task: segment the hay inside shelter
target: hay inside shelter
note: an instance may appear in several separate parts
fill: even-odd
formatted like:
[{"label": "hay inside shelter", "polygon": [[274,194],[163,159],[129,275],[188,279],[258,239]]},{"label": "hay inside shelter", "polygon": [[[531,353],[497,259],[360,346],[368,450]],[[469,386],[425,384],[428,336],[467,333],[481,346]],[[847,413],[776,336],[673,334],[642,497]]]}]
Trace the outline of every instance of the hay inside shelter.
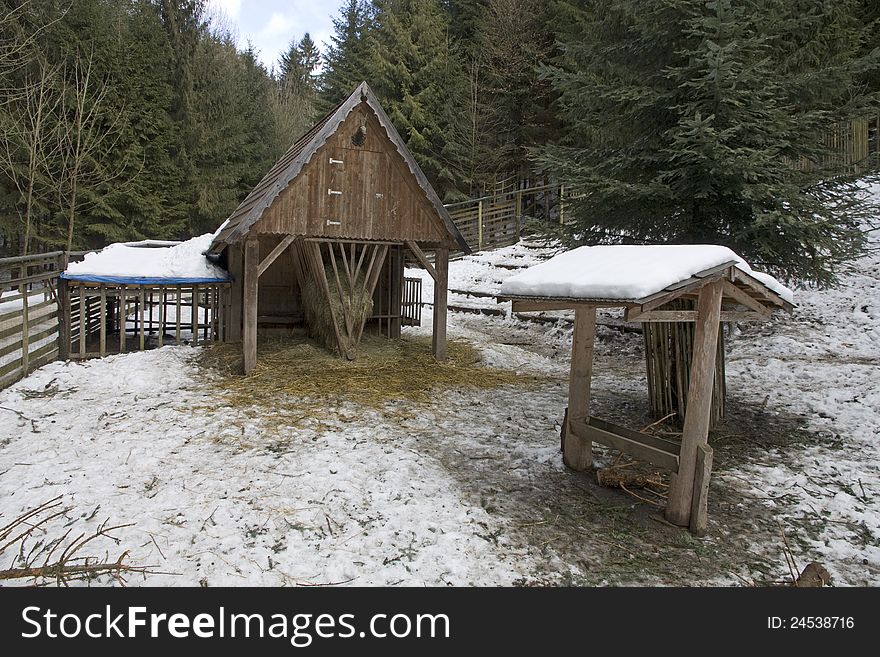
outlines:
[{"label": "hay inside shelter", "polygon": [[530,385],[546,379],[486,366],[478,350],[464,341],[449,341],[448,360],[442,363],[435,360],[431,352],[430,339],[421,338],[389,340],[385,337],[366,335],[362,341],[358,361],[340,360],[309,338],[273,338],[260,341],[256,368],[250,376],[242,376],[240,345],[219,343],[205,348],[200,357],[202,364],[220,372],[215,384],[227,403],[236,407],[269,407],[303,419],[318,418],[336,404],[347,402],[402,416],[409,414],[395,402],[428,403],[435,394],[449,390],[491,389],[507,385]]},{"label": "hay inside shelter", "polygon": [[[364,275],[359,276],[353,286],[345,274],[340,274],[338,287],[336,283],[336,275],[331,267],[325,265],[325,272],[330,290],[329,299],[313,277],[308,277],[302,286],[302,299],[305,318],[311,334],[320,344],[341,356],[352,357],[357,353],[358,346],[354,337],[348,335],[344,329],[344,316],[351,317],[355,333],[372,314],[373,306],[372,294],[365,288]],[[340,335],[343,343],[341,353],[333,323],[334,313],[339,323]]]}]

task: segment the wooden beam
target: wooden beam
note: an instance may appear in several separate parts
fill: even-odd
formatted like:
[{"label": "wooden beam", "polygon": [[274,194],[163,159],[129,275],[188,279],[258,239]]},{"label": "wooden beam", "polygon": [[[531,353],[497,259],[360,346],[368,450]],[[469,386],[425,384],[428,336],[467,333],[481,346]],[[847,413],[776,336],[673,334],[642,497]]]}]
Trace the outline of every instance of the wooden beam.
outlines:
[{"label": "wooden beam", "polygon": [[695,472],[694,489],[694,494],[691,508],[690,531],[698,536],[705,534],[708,524],[708,493],[713,460],[713,449],[705,443],[698,446]]},{"label": "wooden beam", "polygon": [[[425,254],[418,245],[417,243],[411,240],[407,240],[405,243],[410,250],[414,255],[422,266],[429,274],[435,282],[437,282],[439,273],[430,262]],[[439,249],[434,253],[437,253],[441,250]]]},{"label": "wooden beam", "polygon": [[448,261],[449,251],[445,248],[435,250],[435,261],[436,269],[434,275],[433,324],[432,339],[432,348],[435,359],[441,362],[447,359],[447,339],[446,334],[447,330],[448,294]]},{"label": "wooden beam", "polygon": [[89,308],[89,303],[88,299],[85,295],[85,288],[79,287],[78,291],[79,305],[79,353],[80,357],[84,357],[86,352],[86,341],[88,333],[88,326],[90,317]]},{"label": "wooden beam", "polygon": [[[589,443],[596,442],[607,446],[629,455],[637,459],[649,462],[659,467],[675,472],[679,466],[679,457],[670,449],[666,449],[652,442],[647,434],[641,435],[635,432],[625,434],[616,426],[613,431],[609,426],[597,426],[594,417],[588,420],[581,418],[569,421],[567,441],[575,437]],[[637,434],[637,438],[631,434]]]},{"label": "wooden beam", "polygon": [[[550,311],[573,310],[580,308],[612,308],[629,307],[633,303],[624,301],[616,302],[588,301],[548,300],[511,299],[512,305],[512,312],[537,312]],[[507,300],[502,296],[498,298],[499,304]]]},{"label": "wooden beam", "polygon": [[246,240],[244,249],[243,314],[243,361],[245,374],[249,374],[254,370],[257,360],[257,321],[259,270],[259,240],[254,237],[250,237]]},{"label": "wooden beam", "polygon": [[697,310],[698,316],[695,332],[688,393],[687,411],[685,415],[678,473],[672,476],[666,512],[667,520],[681,526],[689,526],[693,498],[697,453],[701,445],[706,445],[711,417],[711,409],[723,287],[722,281],[718,280],[707,285],[701,290]]},{"label": "wooden beam", "polygon": [[591,393],[591,383],[596,324],[596,307],[577,308],[572,341],[572,352],[570,368],[569,397],[567,417],[568,425],[566,429],[563,460],[566,466],[577,471],[584,471],[592,466],[592,440],[582,432],[578,434],[574,428],[579,422],[584,423],[590,416]]},{"label": "wooden beam", "polygon": [[786,310],[791,311],[794,306],[775,293],[762,283],[738,268],[734,268],[732,275],[735,281],[739,281],[750,288],[757,293],[765,297],[773,303]]},{"label": "wooden beam", "polygon": [[733,300],[737,303],[765,316],[765,320],[769,318],[773,309],[766,306],[730,281],[725,279],[723,282],[723,296]]},{"label": "wooden beam", "polygon": [[[374,246],[378,253],[371,258],[370,263],[364,275],[364,288],[371,299],[373,296],[390,247],[386,244]],[[367,317],[363,320],[357,328],[355,339],[356,345],[360,341]]]},{"label": "wooden beam", "polygon": [[[697,321],[697,312],[690,310],[655,310],[642,313],[638,312],[638,308],[631,308],[626,310],[625,321],[635,323],[662,322],[666,323],[693,322]],[[765,321],[769,316],[757,312],[749,311],[721,311],[720,322],[759,321]]]},{"label": "wooden beam", "polygon": [[726,264],[698,273],[686,281],[639,300],[637,304],[643,312],[648,312],[684,295],[702,290],[708,284],[720,281],[733,265]]},{"label": "wooden beam", "polygon": [[327,300],[338,348],[339,354],[345,358],[347,349],[341,336],[338,319],[332,303],[330,303],[330,290],[320,250],[320,242],[309,242],[307,253],[312,271],[312,275],[321,288]]},{"label": "wooden beam", "polygon": [[258,272],[258,276],[262,276],[265,272],[274,262],[293,242],[297,237],[293,235],[286,235],[281,241],[259,265]]}]

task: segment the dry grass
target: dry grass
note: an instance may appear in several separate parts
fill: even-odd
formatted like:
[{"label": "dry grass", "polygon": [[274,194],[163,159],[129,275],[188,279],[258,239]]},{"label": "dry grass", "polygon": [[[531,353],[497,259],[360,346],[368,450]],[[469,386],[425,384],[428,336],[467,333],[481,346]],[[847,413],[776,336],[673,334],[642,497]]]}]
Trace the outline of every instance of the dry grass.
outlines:
[{"label": "dry grass", "polygon": [[520,375],[512,371],[487,367],[476,349],[464,342],[450,341],[448,345],[448,361],[439,364],[433,357],[429,339],[403,339],[395,340],[365,335],[360,345],[358,360],[350,362],[336,357],[312,340],[304,338],[268,339],[259,343],[257,367],[249,377],[242,376],[240,344],[217,344],[205,349],[200,357],[203,365],[213,368],[221,374],[214,382],[227,403],[236,407],[268,407],[287,416],[284,421],[321,417],[330,407],[346,402],[401,416],[410,414],[396,402],[426,403],[437,393],[447,390],[469,390],[492,389],[507,385],[526,385],[545,380],[540,377]]}]

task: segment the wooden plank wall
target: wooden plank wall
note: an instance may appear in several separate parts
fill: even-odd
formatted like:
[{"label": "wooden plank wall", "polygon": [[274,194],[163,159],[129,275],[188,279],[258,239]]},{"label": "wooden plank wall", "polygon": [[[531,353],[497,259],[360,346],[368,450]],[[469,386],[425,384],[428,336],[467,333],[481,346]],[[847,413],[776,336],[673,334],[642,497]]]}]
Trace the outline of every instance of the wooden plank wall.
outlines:
[{"label": "wooden plank wall", "polygon": [[[279,194],[252,229],[255,234],[302,235],[335,239],[400,241],[411,240],[427,243],[442,242],[454,247],[441,219],[409,171],[406,164],[371,111],[363,106],[351,114],[324,146],[318,149],[294,181]],[[362,125],[366,130],[363,143],[357,146],[351,139]]]}]

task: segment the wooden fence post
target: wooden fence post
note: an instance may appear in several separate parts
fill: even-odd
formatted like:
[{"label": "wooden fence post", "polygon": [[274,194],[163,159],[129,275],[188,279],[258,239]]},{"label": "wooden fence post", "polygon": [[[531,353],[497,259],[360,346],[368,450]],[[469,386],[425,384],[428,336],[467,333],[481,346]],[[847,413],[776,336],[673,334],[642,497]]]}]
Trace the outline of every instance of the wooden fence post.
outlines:
[{"label": "wooden fence post", "polygon": [[563,201],[565,189],[564,185],[560,185],[559,200],[559,221],[560,225],[564,225],[564,201]]},{"label": "wooden fence post", "polygon": [[[21,362],[22,376],[27,376],[29,372],[30,346],[29,307],[29,296],[28,283],[22,283],[19,289],[22,296],[22,327],[21,348],[22,358]],[[23,278],[27,278],[29,274],[27,264],[22,266]]]},{"label": "wooden fence post", "polygon": [[478,250],[482,250],[483,246],[483,202],[481,199],[478,203]]},{"label": "wooden fence post", "polygon": [[521,228],[522,206],[522,191],[517,191],[515,198],[515,209],[516,229],[516,233],[517,241],[521,240]]},{"label": "wooden fence post", "polygon": [[67,252],[59,256],[58,265],[59,275],[57,280],[58,298],[58,310],[59,334],[58,341],[59,359],[64,360],[68,360],[70,355],[71,345],[71,310],[70,289],[67,281],[60,276],[66,269],[69,257]]}]

